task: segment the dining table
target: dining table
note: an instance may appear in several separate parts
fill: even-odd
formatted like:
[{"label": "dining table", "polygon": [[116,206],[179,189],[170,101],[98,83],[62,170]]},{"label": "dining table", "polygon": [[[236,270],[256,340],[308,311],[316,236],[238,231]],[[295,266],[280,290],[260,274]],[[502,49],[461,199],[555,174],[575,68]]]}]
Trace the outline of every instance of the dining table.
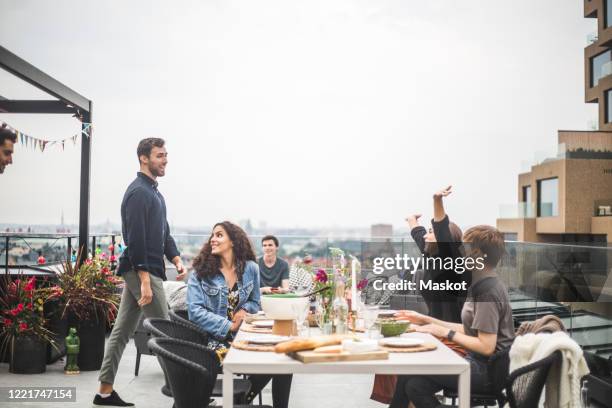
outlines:
[{"label": "dining table", "polygon": [[[458,379],[458,400],[460,408],[468,408],[470,404],[470,365],[465,359],[458,355],[432,335],[425,333],[414,332],[405,334],[401,336],[423,340],[427,343],[432,343],[436,345],[435,350],[419,352],[389,352],[388,359],[356,361],[342,361],[303,363],[285,354],[272,352],[244,350],[232,347],[224,358],[223,365],[223,386],[222,391],[224,408],[233,408],[233,374],[358,374],[373,375],[377,374],[396,375],[456,375]],[[253,334],[240,330],[237,334],[235,340],[246,340]],[[319,329],[309,329],[309,335],[317,336],[321,334]],[[365,334],[355,334],[359,337],[366,338]],[[347,394],[352,391],[347,389]]]}]

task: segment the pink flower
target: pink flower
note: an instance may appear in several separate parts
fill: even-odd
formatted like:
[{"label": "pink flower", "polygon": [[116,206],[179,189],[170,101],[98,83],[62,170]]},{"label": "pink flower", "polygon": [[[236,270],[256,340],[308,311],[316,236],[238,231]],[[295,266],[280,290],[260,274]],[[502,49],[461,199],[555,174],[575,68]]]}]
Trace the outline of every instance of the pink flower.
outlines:
[{"label": "pink flower", "polygon": [[92,260],[93,259],[89,258],[85,260],[85,264],[90,265],[92,264]]},{"label": "pink flower", "polygon": [[29,292],[33,291],[35,287],[35,279],[33,276],[31,279],[30,278],[24,288],[24,291]]},{"label": "pink flower", "polygon": [[104,275],[106,275],[110,274],[110,269],[108,267],[104,267],[101,269],[101,273]]},{"label": "pink flower", "polygon": [[19,324],[19,329],[20,331],[24,331],[28,329],[28,327],[27,323],[23,322]]},{"label": "pink flower", "polygon": [[10,310],[10,314],[13,316],[17,316],[18,315],[20,311],[19,310],[15,308],[15,309]]},{"label": "pink flower", "polygon": [[108,247],[108,251],[113,252],[114,250],[114,245],[110,244]]},{"label": "pink flower", "polygon": [[101,259],[105,259],[107,258],[107,254],[105,252],[101,254],[100,253],[100,257]]},{"label": "pink flower", "polygon": [[363,279],[357,283],[357,290],[361,291],[362,290],[366,288],[368,284],[368,280],[367,279]]},{"label": "pink flower", "polygon": [[19,303],[17,306],[17,308],[16,308],[18,311],[19,312],[23,311],[24,307],[23,303]]},{"label": "pink flower", "polygon": [[4,319],[3,324],[6,326],[10,326],[12,324],[12,320],[8,319]]},{"label": "pink flower", "polygon": [[111,255],[109,259],[111,263],[112,262],[116,262],[117,258],[115,255]]},{"label": "pink flower", "polygon": [[315,279],[317,282],[326,283],[328,280],[328,276],[324,269],[319,269],[316,274]]}]

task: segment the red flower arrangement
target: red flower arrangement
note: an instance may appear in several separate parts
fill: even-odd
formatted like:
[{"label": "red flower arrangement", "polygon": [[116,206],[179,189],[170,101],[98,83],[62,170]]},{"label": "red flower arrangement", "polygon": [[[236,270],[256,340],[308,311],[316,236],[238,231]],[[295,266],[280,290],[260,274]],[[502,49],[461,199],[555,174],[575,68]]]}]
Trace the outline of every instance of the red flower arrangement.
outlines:
[{"label": "red flower arrangement", "polygon": [[123,281],[113,274],[109,260],[98,255],[87,259],[78,267],[79,261],[78,256],[76,264],[69,262],[63,263],[63,271],[57,274],[58,285],[45,289],[49,299],[56,299],[60,301],[63,316],[70,314],[81,320],[90,320],[100,317],[112,324],[118,308],[120,297],[117,291],[117,285]]},{"label": "red flower arrangement", "polygon": [[13,339],[19,336],[33,335],[56,346],[52,338],[53,333],[48,330],[45,326],[46,321],[43,312],[43,306],[46,301],[45,289],[36,288],[36,278],[32,277],[26,280],[22,279],[18,279],[12,280],[8,273],[0,283],[0,351],[3,352]]}]

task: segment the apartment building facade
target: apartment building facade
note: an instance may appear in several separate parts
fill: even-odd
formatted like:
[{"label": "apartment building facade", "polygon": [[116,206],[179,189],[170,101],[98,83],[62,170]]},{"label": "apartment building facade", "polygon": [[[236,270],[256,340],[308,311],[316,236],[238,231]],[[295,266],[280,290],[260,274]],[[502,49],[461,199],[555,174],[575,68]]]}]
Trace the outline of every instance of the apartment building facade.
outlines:
[{"label": "apartment building facade", "polygon": [[558,154],[531,167],[529,172],[519,174],[517,189],[517,210],[514,216],[498,218],[497,228],[503,232],[508,240],[555,243],[612,243],[612,0],[584,0],[584,17],[597,19],[597,35],[591,35],[584,54],[585,68],[585,102],[599,104],[598,131],[558,131]]}]

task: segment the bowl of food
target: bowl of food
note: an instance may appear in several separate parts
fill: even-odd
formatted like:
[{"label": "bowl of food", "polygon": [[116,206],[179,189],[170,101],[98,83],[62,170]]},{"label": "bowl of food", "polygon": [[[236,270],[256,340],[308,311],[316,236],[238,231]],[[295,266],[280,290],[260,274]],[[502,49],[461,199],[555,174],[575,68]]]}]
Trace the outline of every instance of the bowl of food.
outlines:
[{"label": "bowl of food", "polygon": [[261,296],[261,305],[267,319],[278,320],[291,320],[296,319],[297,311],[301,309],[306,310],[309,304],[309,300],[308,297],[300,297],[294,294],[286,293],[288,294],[267,294]]},{"label": "bowl of food", "polygon": [[389,337],[398,336],[406,332],[406,331],[410,326],[410,321],[400,321],[392,319],[381,319],[379,322],[381,334],[385,337]]}]

